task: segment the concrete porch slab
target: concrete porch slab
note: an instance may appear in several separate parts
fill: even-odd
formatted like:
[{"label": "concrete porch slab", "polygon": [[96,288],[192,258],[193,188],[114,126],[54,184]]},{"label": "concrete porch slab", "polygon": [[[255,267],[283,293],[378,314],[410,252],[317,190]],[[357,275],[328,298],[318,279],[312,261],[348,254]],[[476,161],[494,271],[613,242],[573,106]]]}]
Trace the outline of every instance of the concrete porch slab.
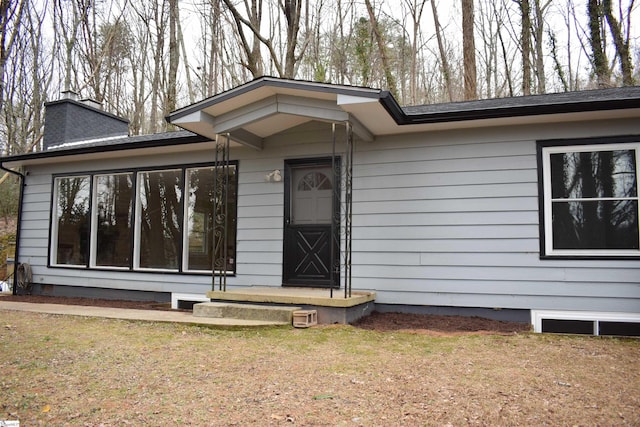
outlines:
[{"label": "concrete porch slab", "polygon": [[338,289],[333,289],[333,298],[329,289],[288,287],[276,287],[252,286],[244,288],[222,291],[210,291],[206,294],[211,300],[286,304],[298,304],[329,307],[336,307],[347,308],[374,301],[376,297],[375,292],[357,291],[353,291],[351,297],[344,298],[344,290]]},{"label": "concrete porch slab", "polygon": [[374,310],[376,296],[375,292],[353,291],[350,297],[344,298],[344,290],[333,290],[333,298],[329,289],[308,288],[251,286],[245,288],[222,291],[210,291],[205,295],[213,301],[222,302],[233,302],[247,304],[262,304],[295,305],[304,310],[317,310],[317,324],[348,324],[370,314]]}]

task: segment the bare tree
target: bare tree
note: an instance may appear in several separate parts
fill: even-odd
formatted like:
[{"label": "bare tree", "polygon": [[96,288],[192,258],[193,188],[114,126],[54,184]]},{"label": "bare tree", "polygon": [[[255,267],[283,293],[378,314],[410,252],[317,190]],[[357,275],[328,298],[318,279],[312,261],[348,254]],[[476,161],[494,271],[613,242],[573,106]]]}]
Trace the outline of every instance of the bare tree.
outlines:
[{"label": "bare tree", "polygon": [[[435,0],[430,0],[434,20],[434,24],[438,48],[441,64],[441,70],[445,84],[449,102],[453,100],[453,89],[451,79],[451,69],[449,64],[448,57],[444,44],[442,32],[442,27],[439,20]],[[417,65],[415,63],[413,72],[416,72]]]},{"label": "bare tree", "polygon": [[475,50],[474,23],[474,4],[473,0],[462,0],[462,21],[463,43],[463,58],[464,72],[464,100],[470,100],[477,99],[477,80]]},{"label": "bare tree", "polygon": [[521,46],[520,46],[522,61],[522,94],[527,96],[531,94],[531,33],[531,21],[530,16],[531,10],[529,0],[520,0],[519,2],[521,17]]},{"label": "bare tree", "polygon": [[303,2],[308,5],[308,0],[280,0],[280,6],[286,20],[286,48],[284,74],[282,77],[294,78],[297,64],[303,55],[308,43],[308,38],[305,42],[300,52],[297,52],[298,42],[298,36],[300,29],[300,21],[302,13],[302,6]]},{"label": "bare tree", "polygon": [[546,10],[550,4],[550,0],[546,0],[546,3],[541,4],[540,0],[533,0],[534,19],[532,27],[532,31],[535,48],[533,51],[535,54],[535,67],[534,65],[537,87],[537,93],[546,93],[546,79],[544,63],[544,55],[543,42],[545,22],[545,14]]},{"label": "bare tree", "polygon": [[623,27],[621,22],[617,20],[613,13],[611,0],[602,0],[602,4],[603,12],[611,32],[617,56],[619,60],[624,86],[634,86],[633,71],[633,67],[630,54],[629,35],[629,31],[631,23],[631,14],[634,4],[634,0],[629,2],[626,12],[626,20],[627,34],[623,36]]},{"label": "bare tree", "polygon": [[386,45],[384,40],[370,0],[365,0],[365,3],[371,24],[372,29],[378,48],[382,64],[383,70],[389,90],[397,99],[398,97],[398,92],[395,77],[391,70],[391,65],[387,54]]},{"label": "bare tree", "polygon": [[167,80],[166,99],[165,97],[164,114],[166,115],[176,109],[177,89],[177,76],[179,61],[178,27],[179,19],[179,15],[178,0],[169,0],[169,66]]},{"label": "bare tree", "polygon": [[[418,98],[417,94],[418,80],[418,65],[419,48],[421,32],[420,24],[422,19],[423,11],[427,0],[404,0],[404,3],[408,9],[411,20],[411,41],[410,54],[409,77],[409,99],[410,103],[416,103]],[[437,19],[437,13],[434,13],[434,17],[436,30],[436,34],[441,37],[441,32],[439,30]],[[445,66],[443,62],[443,74],[448,70],[448,62]],[[433,10],[435,7],[434,0],[431,2]],[[441,38],[438,41],[440,47]],[[405,81],[406,77],[400,80]]]},{"label": "bare tree", "polygon": [[[251,8],[245,0],[246,12],[250,14],[248,18],[242,15],[232,0],[223,0],[228,9],[232,13],[238,34],[247,57],[247,66],[255,77],[262,75],[262,68],[260,68],[260,43],[266,47],[270,55],[271,63],[280,77],[289,78],[294,78],[297,65],[304,54],[308,41],[303,44],[302,48],[298,49],[298,39],[302,14],[302,4],[309,0],[279,0],[278,7],[284,17],[286,30],[284,48],[284,55],[278,54],[277,35],[273,32],[266,36],[261,33],[260,24],[262,20],[262,0],[251,0]],[[245,25],[253,34],[253,44],[249,46],[244,30]],[[279,27],[280,21],[272,18],[272,29]]]},{"label": "bare tree", "polygon": [[5,63],[7,75],[11,77],[3,88],[2,96],[6,101],[5,106],[1,111],[2,126],[0,126],[1,140],[5,143],[4,154],[15,154],[28,152],[39,149],[43,131],[44,102],[53,77],[52,66],[53,61],[51,51],[44,48],[42,27],[44,19],[44,13],[38,11],[31,4],[25,4],[20,28],[13,39],[13,48]]},{"label": "bare tree", "polygon": [[1,112],[4,104],[5,70],[7,61],[13,50],[17,36],[21,28],[21,23],[25,1],[23,0],[17,2],[9,0],[0,0],[0,110]]},{"label": "bare tree", "polygon": [[592,62],[596,79],[597,85],[601,88],[610,86],[610,72],[602,35],[602,28],[603,12],[599,0],[588,0],[587,7],[587,11],[589,22],[589,38],[592,55]]},{"label": "bare tree", "polygon": [[74,50],[76,47],[80,28],[88,13],[87,5],[81,0],[72,0],[68,2],[54,2],[54,11],[53,16],[56,40],[61,43],[64,50],[62,60],[63,64],[62,67],[64,74],[64,82],[63,87],[65,91],[74,90],[78,90],[78,78],[77,80],[78,73],[74,63]]},{"label": "bare tree", "polygon": [[[244,18],[235,5],[229,0],[223,0],[228,9],[232,14],[235,24],[235,29],[242,45],[246,58],[245,66],[251,73],[254,78],[263,75],[263,69],[260,48],[260,42],[263,42],[268,47],[272,46],[270,41],[261,35],[262,9],[262,0],[252,0],[250,5],[245,1],[245,8],[249,18]],[[246,25],[253,34],[252,41],[250,42],[244,30]],[[275,56],[275,52],[271,55]]]}]

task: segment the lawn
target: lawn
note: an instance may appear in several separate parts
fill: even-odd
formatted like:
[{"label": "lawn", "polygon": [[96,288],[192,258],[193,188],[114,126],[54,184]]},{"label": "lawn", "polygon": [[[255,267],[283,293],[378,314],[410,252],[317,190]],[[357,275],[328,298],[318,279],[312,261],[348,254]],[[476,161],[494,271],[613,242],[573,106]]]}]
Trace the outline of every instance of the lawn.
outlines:
[{"label": "lawn", "polygon": [[348,326],[330,326],[305,329],[277,328],[223,330],[187,325],[135,322],[0,311],[0,420],[19,420],[22,426],[45,425],[119,426],[126,425],[350,425],[640,425],[640,340],[531,334],[435,336],[408,332],[376,332]]}]

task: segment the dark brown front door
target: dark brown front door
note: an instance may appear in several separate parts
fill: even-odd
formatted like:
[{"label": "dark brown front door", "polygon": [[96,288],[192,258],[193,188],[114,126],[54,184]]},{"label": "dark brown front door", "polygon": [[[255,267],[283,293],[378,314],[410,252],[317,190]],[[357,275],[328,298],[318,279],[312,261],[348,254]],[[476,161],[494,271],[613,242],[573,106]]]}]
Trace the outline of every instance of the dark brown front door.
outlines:
[{"label": "dark brown front door", "polygon": [[300,286],[329,287],[338,282],[337,277],[332,277],[331,270],[333,264],[332,259],[338,256],[338,239],[333,239],[337,227],[332,225],[337,204],[336,199],[339,194],[330,158],[320,160],[290,161],[285,164],[285,215],[284,238],[283,280],[284,286]]}]

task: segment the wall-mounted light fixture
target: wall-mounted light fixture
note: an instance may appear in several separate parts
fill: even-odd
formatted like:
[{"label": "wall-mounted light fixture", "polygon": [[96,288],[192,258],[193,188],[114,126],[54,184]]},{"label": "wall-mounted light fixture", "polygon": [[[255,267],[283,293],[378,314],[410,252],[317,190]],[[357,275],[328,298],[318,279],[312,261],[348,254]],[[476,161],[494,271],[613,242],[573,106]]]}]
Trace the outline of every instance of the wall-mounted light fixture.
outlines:
[{"label": "wall-mounted light fixture", "polygon": [[268,182],[281,182],[282,180],[281,170],[277,169],[265,175],[265,181]]}]

